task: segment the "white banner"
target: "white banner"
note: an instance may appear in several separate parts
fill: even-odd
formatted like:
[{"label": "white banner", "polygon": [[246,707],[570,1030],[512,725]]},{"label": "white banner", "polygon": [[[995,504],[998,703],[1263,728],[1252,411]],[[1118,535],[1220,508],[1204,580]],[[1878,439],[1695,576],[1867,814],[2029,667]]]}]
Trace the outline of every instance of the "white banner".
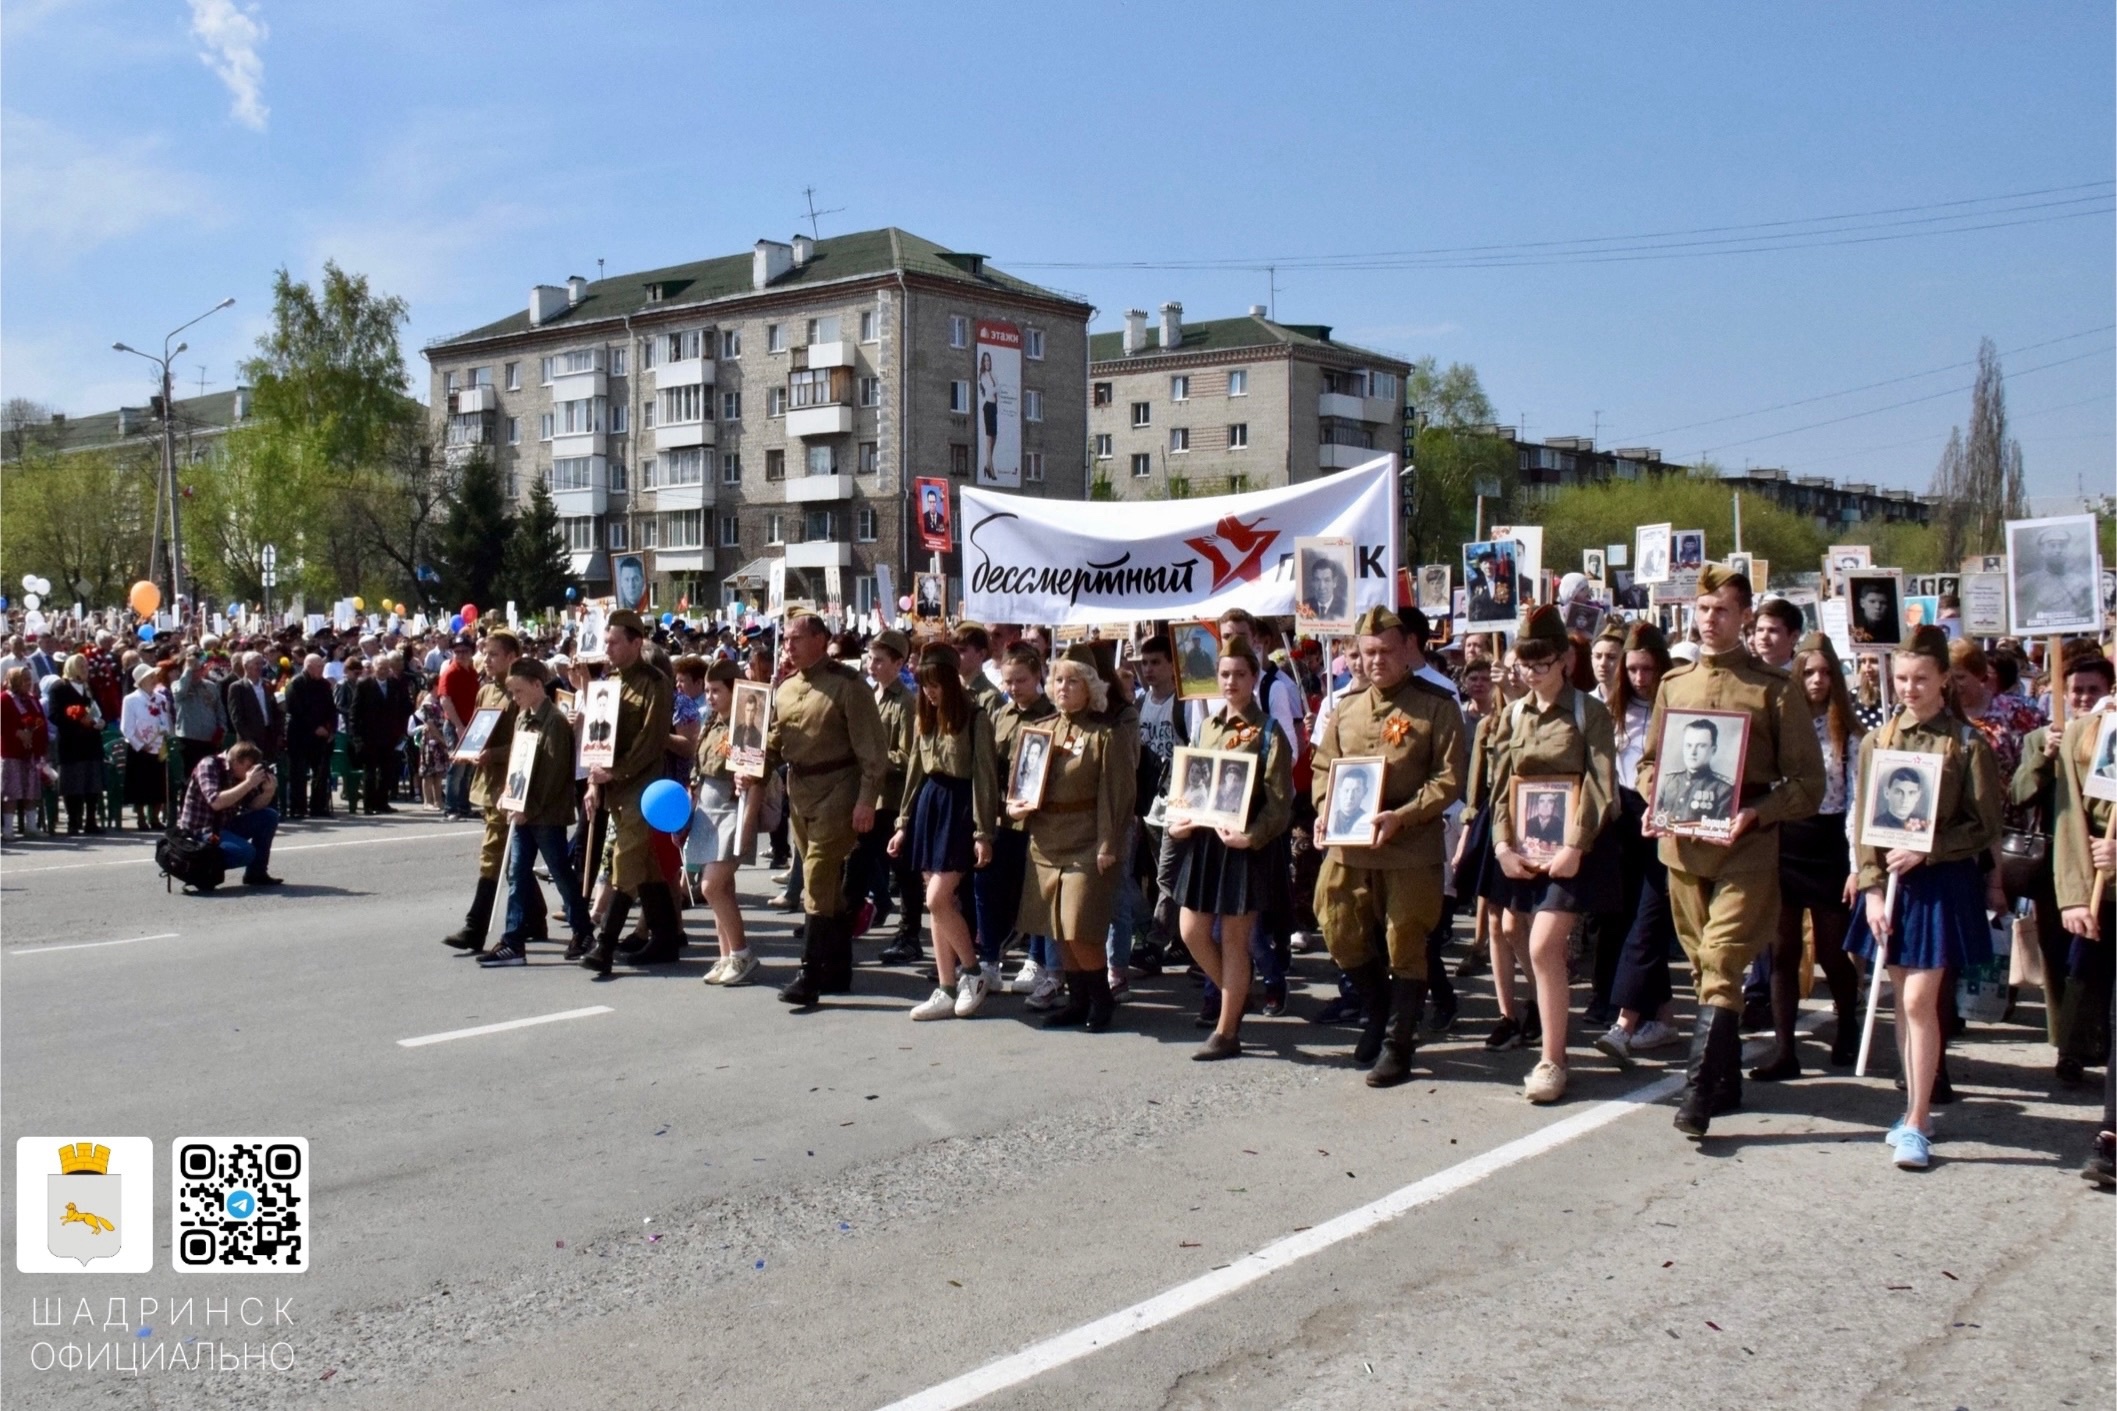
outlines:
[{"label": "white banner", "polygon": [[976,439],[977,485],[1019,488],[1021,484],[1021,410],[1020,403],[1022,335],[1018,326],[1009,322],[979,319],[976,324],[973,434]]},{"label": "white banner", "polygon": [[1267,618],[1295,614],[1294,540],[1300,537],[1343,537],[1353,541],[1355,574],[1353,607],[1394,606],[1398,504],[1396,457],[1387,454],[1369,463],[1290,488],[1187,500],[1099,502],[1056,501],[962,489],[965,616],[984,622],[1064,625],[1173,619],[1204,620],[1235,607]]}]

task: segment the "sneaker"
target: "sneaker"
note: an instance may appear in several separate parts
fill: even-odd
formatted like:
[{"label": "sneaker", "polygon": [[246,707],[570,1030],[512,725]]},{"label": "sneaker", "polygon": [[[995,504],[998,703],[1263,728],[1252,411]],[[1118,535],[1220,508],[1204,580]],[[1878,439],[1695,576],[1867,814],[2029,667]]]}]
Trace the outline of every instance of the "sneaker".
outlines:
[{"label": "sneaker", "polygon": [[[1912,1130],[1904,1117],[1899,1117],[1884,1136],[1885,1145],[1896,1146],[1905,1131]],[[1934,1131],[1929,1130],[1918,1133],[1929,1145],[1935,1140],[1936,1135]]]},{"label": "sneaker", "polygon": [[1130,993],[1129,975],[1113,973],[1109,979],[1109,993],[1113,1002],[1123,1001]]},{"label": "sneaker", "polygon": [[1930,1139],[1915,1128],[1905,1127],[1894,1145],[1894,1163],[1899,1169],[1914,1170],[1927,1168],[1930,1162]]},{"label": "sneaker", "polygon": [[729,956],[721,956],[703,977],[703,983],[717,986],[723,983],[733,957]]},{"label": "sneaker", "polygon": [[953,1007],[955,1018],[971,1018],[983,1004],[991,987],[990,977],[982,966],[978,971],[960,975]]},{"label": "sneaker", "polygon": [[1564,1095],[1567,1083],[1567,1071],[1564,1067],[1545,1061],[1539,1061],[1525,1080],[1524,1095],[1531,1103],[1544,1104],[1556,1102]]},{"label": "sneaker", "polygon": [[1263,1017],[1280,1017],[1286,1013],[1288,1002],[1287,989],[1284,982],[1269,982],[1263,988],[1263,1000],[1260,1011]]},{"label": "sneaker", "polygon": [[753,954],[745,951],[730,958],[728,970],[719,983],[724,987],[732,988],[751,984],[762,965]]},{"label": "sneaker", "polygon": [[1312,1018],[1311,1022],[1326,1025],[1361,1021],[1361,1005],[1357,998],[1340,995],[1328,1002]]},{"label": "sneaker", "polygon": [[1608,1031],[1594,1041],[1595,1048],[1613,1059],[1625,1070],[1634,1067],[1633,1046],[1635,1036],[1621,1025],[1612,1025]]},{"label": "sneaker", "polygon": [[956,1014],[956,999],[946,988],[937,986],[929,998],[913,1008],[908,1015],[913,1021],[928,1021],[952,1017]]},{"label": "sneaker", "polygon": [[503,940],[491,949],[478,955],[477,962],[482,968],[497,968],[527,965],[526,957],[519,942]]},{"label": "sneaker", "polygon": [[1437,1035],[1446,1034],[1455,1028],[1458,1015],[1458,1005],[1452,1001],[1447,1003],[1436,1002],[1426,1024],[1427,1032]]},{"label": "sneaker", "polygon": [[1305,954],[1310,952],[1313,947],[1313,941],[1308,931],[1296,930],[1291,933],[1290,940],[1290,951],[1294,954]]},{"label": "sneaker", "polygon": [[1025,961],[1015,976],[1004,981],[999,987],[1003,993],[1033,995],[1043,983],[1047,973],[1036,960],[1030,959]]},{"label": "sneaker", "polygon": [[781,870],[776,871],[770,875],[769,880],[772,884],[784,886],[791,880],[792,874],[790,867],[782,867]]},{"label": "sneaker", "polygon": [[1503,1016],[1484,1042],[1486,1051],[1495,1052],[1521,1048],[1523,1040],[1522,1026],[1514,1018]]},{"label": "sneaker", "polygon": [[874,921],[875,909],[872,901],[863,901],[854,915],[852,926],[852,934],[855,939],[865,935]]},{"label": "sneaker", "polygon": [[1055,972],[1045,972],[1025,1002],[1027,1008],[1038,1011],[1047,1011],[1057,1008],[1063,1001],[1063,977]]},{"label": "sneaker", "polygon": [[1642,1051],[1681,1044],[1684,1040],[1674,1027],[1655,1019],[1650,1019],[1643,1022],[1631,1035],[1630,1049],[1635,1053]]}]

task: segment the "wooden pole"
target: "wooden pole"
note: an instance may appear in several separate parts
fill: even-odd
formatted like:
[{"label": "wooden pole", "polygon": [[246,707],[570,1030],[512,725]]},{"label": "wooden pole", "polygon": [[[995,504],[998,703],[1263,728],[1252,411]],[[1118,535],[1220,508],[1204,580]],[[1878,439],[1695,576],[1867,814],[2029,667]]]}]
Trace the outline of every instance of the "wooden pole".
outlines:
[{"label": "wooden pole", "polygon": [[2062,638],[2054,634],[2046,640],[2046,676],[2052,701],[2050,730],[2062,737],[2066,722],[2062,660]]},{"label": "wooden pole", "polygon": [[[1855,1077],[1865,1077],[1877,1018],[1880,989],[1885,968],[1887,940],[1879,936],[1875,938],[1875,947],[1867,1006],[1855,1071]],[[1898,889],[1898,875],[1892,872],[1888,877],[1884,897],[1885,915],[1892,930],[1894,926],[1894,912]]]},{"label": "wooden pole", "polygon": [[[2103,869],[2096,869],[2093,875],[2088,909],[2092,926],[2096,929],[2094,939],[2100,936],[2100,920],[2103,897],[2111,882],[2111,873]],[[2103,841],[2108,842],[2117,841],[2117,804],[2110,808],[2110,817],[2103,831]]]}]

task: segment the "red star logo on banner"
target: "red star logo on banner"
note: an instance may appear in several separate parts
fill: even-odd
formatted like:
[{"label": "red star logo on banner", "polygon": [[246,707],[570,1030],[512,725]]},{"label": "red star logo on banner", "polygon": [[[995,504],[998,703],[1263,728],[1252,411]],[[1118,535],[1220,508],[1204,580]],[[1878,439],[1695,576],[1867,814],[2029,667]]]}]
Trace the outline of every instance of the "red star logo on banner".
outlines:
[{"label": "red star logo on banner", "polygon": [[1279,531],[1257,529],[1262,519],[1246,524],[1231,514],[1218,520],[1213,536],[1186,539],[1185,543],[1211,561],[1214,566],[1214,579],[1211,591],[1216,593],[1235,580],[1254,581],[1261,569],[1263,556],[1279,536]]}]

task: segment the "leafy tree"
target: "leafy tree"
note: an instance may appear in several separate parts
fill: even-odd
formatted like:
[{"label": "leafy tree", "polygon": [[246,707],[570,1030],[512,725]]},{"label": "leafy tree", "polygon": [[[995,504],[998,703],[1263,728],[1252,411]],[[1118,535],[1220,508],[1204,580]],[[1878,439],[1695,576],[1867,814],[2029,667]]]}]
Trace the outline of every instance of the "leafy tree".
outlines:
[{"label": "leafy tree", "polygon": [[262,553],[268,543],[278,549],[278,583],[272,595],[281,602],[301,593],[321,600],[357,592],[359,577],[344,577],[330,550],[335,536],[343,531],[343,510],[350,501],[313,437],[301,424],[256,421],[228,431],[209,464],[183,469],[181,479],[191,494],[185,505],[186,557],[205,591],[231,600],[254,601],[263,598]]},{"label": "leafy tree", "polygon": [[1457,430],[1492,426],[1498,420],[1492,403],[1484,391],[1474,366],[1455,362],[1442,371],[1435,358],[1429,355],[1415,362],[1406,381],[1406,399],[1421,424]]},{"label": "leafy tree", "polygon": [[124,601],[126,586],[147,574],[156,501],[157,458],[134,451],[85,451],[62,456],[33,447],[27,459],[10,464],[0,477],[0,583],[17,584],[26,573],[51,579],[54,600],[70,602],[78,595],[85,604],[103,605]]},{"label": "leafy tree", "polygon": [[263,421],[305,428],[325,461],[341,469],[373,466],[386,458],[403,423],[420,419],[424,411],[404,394],[409,381],[398,335],[409,314],[405,300],[372,291],[365,276],[348,274],[327,260],[319,290],[293,279],[283,267],[274,278],[272,328],[259,339],[257,355],[243,364],[243,375],[252,386],[255,414]]},{"label": "leafy tree", "polygon": [[1480,480],[1498,486],[1499,496],[1487,500],[1485,523],[1506,522],[1505,508],[1514,498],[1518,480],[1518,451],[1506,437],[1442,426],[1423,426],[1415,435],[1411,473],[1403,483],[1404,534],[1403,548],[1407,565],[1455,561],[1461,543],[1471,540],[1476,528],[1476,495]]},{"label": "leafy tree", "polygon": [[512,599],[523,613],[562,608],[567,588],[579,586],[572,570],[571,558],[554,502],[545,483],[539,478],[533,485],[526,509],[514,522],[513,531],[506,543],[501,586],[495,590],[496,599]]},{"label": "leafy tree", "polygon": [[[1561,573],[1579,568],[1582,550],[1634,542],[1634,530],[1639,524],[1668,523],[1678,530],[1704,530],[1707,556],[1716,560],[1734,549],[1733,523],[1736,495],[1708,465],[1701,473],[1648,475],[1638,479],[1564,488],[1532,511],[1517,511],[1517,520],[1545,526],[1544,567]],[[1818,570],[1827,539],[1813,521],[1754,493],[1740,492],[1744,550],[1769,561],[1775,581]]]},{"label": "leafy tree", "polygon": [[444,607],[473,602],[482,608],[493,603],[505,576],[507,547],[513,527],[500,474],[489,458],[479,453],[464,466],[436,541],[441,600]]},{"label": "leafy tree", "polygon": [[23,397],[11,397],[0,408],[0,459],[11,461],[22,460],[50,431],[54,409],[45,404]]}]

